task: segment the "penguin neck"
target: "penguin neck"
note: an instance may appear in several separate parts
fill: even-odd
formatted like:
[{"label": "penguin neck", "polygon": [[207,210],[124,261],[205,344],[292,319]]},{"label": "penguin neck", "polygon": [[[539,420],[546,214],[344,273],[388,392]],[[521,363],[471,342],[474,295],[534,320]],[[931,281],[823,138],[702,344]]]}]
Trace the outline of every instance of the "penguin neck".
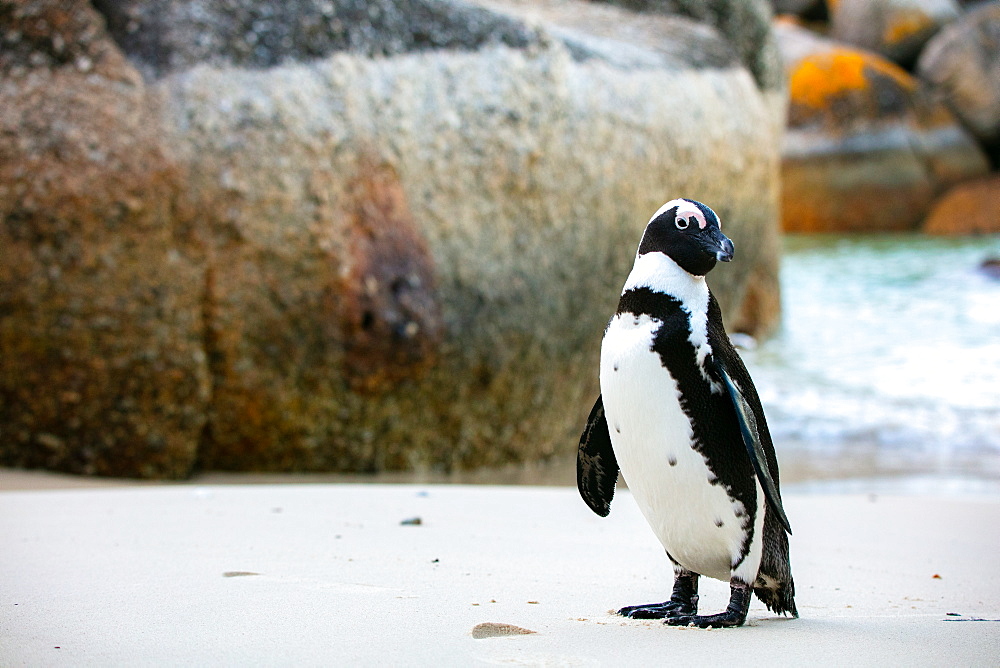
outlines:
[{"label": "penguin neck", "polygon": [[628,311],[639,315],[644,312],[655,320],[668,317],[669,309],[664,307],[666,303],[672,303],[686,314],[689,333],[688,340],[694,349],[699,372],[714,394],[724,390],[705,369],[705,361],[713,351],[709,338],[708,316],[711,297],[705,277],[691,274],[679,266],[673,259],[661,252],[649,252],[637,256],[634,267],[625,284],[619,304],[618,313]]},{"label": "penguin neck", "polygon": [[635,264],[622,290],[622,294],[635,289],[646,288],[654,292],[668,295],[680,301],[689,312],[704,312],[707,307],[709,291],[705,277],[691,274],[682,268],[667,255],[661,252],[647,252],[636,257]]}]

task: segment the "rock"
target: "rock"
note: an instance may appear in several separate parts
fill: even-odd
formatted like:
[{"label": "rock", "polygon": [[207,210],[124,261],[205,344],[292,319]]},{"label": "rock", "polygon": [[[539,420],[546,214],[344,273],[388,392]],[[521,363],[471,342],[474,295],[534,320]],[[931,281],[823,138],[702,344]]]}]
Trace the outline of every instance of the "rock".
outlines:
[{"label": "rock", "polygon": [[989,2],[976,7],[936,35],[927,46],[916,65],[919,76],[930,85],[934,93],[948,105],[953,112],[988,150],[995,165],[1000,163],[1000,2]]},{"label": "rock", "polygon": [[950,189],[935,202],[924,223],[923,229],[927,234],[947,235],[1000,234],[1000,175],[994,174],[988,177],[961,183]]},{"label": "rock", "polygon": [[775,14],[793,16],[810,19],[814,18],[825,17],[827,10],[827,3],[823,0],[771,0],[771,4]]},{"label": "rock", "polygon": [[830,3],[830,36],[835,40],[876,52],[897,63],[906,66],[913,64],[923,47],[932,36],[944,26],[958,18],[961,10],[956,0],[837,0]]},{"label": "rock", "polygon": [[934,102],[920,87],[919,81],[897,66],[875,54],[825,40],[794,26],[783,24],[776,28],[789,71],[789,126],[783,150],[782,221],[786,232],[809,232],[905,230],[918,227],[935,196],[957,182],[987,173],[988,165],[983,153],[943,104]]},{"label": "rock", "polygon": [[781,87],[784,81],[780,56],[770,26],[772,10],[768,0],[714,0],[708,3],[697,0],[594,0],[622,6],[638,12],[670,15],[677,14],[686,16],[701,23],[713,26],[719,31],[735,55],[753,75],[762,90],[771,90]]},{"label": "rock", "polygon": [[511,624],[492,622],[485,622],[476,625],[471,631],[472,638],[481,639],[521,635],[534,634],[538,632]]},{"label": "rock", "polygon": [[[315,30],[315,51],[281,50],[313,15],[313,3],[185,2],[99,2],[128,60],[82,1],[91,35],[115,67],[93,58],[93,73],[54,80],[50,64],[11,56],[19,75],[0,84],[5,107],[0,190],[2,212],[0,320],[5,354],[1,462],[112,474],[176,477],[200,469],[361,471],[468,468],[571,453],[598,385],[595,371],[601,331],[631,264],[637,238],[652,211],[672,196],[696,197],[720,212],[740,259],[711,277],[732,332],[766,333],[777,318],[777,190],[780,90],[761,88],[711,24],[698,27],[705,52],[659,49],[657,35],[629,32],[627,43],[585,27],[621,8],[573,2],[578,24],[543,18],[527,27],[513,3],[504,10],[443,0],[374,5],[372,22],[348,26],[340,16],[358,4],[343,0]],[[48,398],[73,391],[82,386],[80,417]],[[389,10],[439,17],[426,23],[389,20]],[[47,171],[32,172],[36,153],[47,155]],[[58,133],[80,136],[67,144],[44,142]],[[258,19],[254,38],[232,32]],[[259,53],[244,50],[255,39],[270,46]]]},{"label": "rock", "polygon": [[992,257],[982,261],[979,266],[979,271],[986,276],[992,279],[1000,280],[1000,258]]},{"label": "rock", "polygon": [[[763,292],[775,289],[774,136],[760,130],[772,116],[747,71],[621,70],[594,57],[578,63],[558,43],[531,53],[501,48],[478,53],[426,53],[379,61],[345,55],[315,64],[247,73],[201,68],[164,80],[170,126],[182,130],[170,139],[192,163],[191,188],[209,211],[224,179],[231,187],[226,226],[220,225],[215,279],[221,340],[217,349],[213,417],[202,455],[209,467],[374,470],[426,467],[468,468],[565,453],[575,442],[581,418],[566,406],[584,407],[597,390],[593,366],[602,326],[627,273],[641,227],[668,192],[686,192],[718,204],[743,260],[712,284],[725,298],[730,322],[758,332],[773,323],[774,312],[743,313],[736,307],[756,272]],[[344,186],[363,173],[358,154],[399,175],[407,206],[433,260],[425,299],[441,307],[442,339],[426,348],[436,361],[418,374],[362,392],[345,373],[341,311],[350,300],[340,282],[323,283],[320,277],[343,275],[348,212],[359,208]],[[304,91],[314,91],[311,106],[299,102]],[[677,156],[684,156],[685,171],[671,169]],[[651,98],[649,90],[671,91]]]},{"label": "rock", "polygon": [[582,12],[579,3],[559,0],[475,0],[479,5],[520,18],[529,24],[544,24],[546,31],[566,45],[574,59],[581,61],[596,58],[623,68],[648,67],[674,69],[740,67],[740,57],[719,31],[713,25],[675,14],[658,13],[649,8],[642,13],[623,9],[616,3],[590,2]]},{"label": "rock", "polygon": [[538,42],[538,36],[523,23],[469,4],[442,0],[287,0],[277,3],[247,0],[197,2],[190,0],[104,0],[97,4],[108,18],[108,27],[115,40],[144,73],[153,78],[203,65],[264,69],[284,63],[303,62],[323,58],[337,52],[349,52],[370,57],[387,57],[412,52],[445,49],[476,50],[488,44],[505,44],[519,49]]},{"label": "rock", "polygon": [[173,205],[184,181],[184,171],[163,143],[144,82],[103,32],[101,18],[84,2],[51,2],[6,3],[0,9],[5,43],[0,56],[0,351],[0,460],[7,465],[46,467],[82,473],[154,477],[185,476],[194,464],[207,409],[208,389],[202,322],[203,258],[188,213]]}]

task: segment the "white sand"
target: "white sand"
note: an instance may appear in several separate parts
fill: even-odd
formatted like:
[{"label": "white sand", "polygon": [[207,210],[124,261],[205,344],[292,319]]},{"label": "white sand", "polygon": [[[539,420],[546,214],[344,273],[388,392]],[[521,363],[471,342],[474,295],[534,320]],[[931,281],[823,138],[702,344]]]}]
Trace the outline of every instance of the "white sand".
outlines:
[{"label": "white sand", "polygon": [[[793,526],[792,557],[801,619],[775,618],[755,600],[746,627],[728,630],[678,629],[609,615],[611,608],[666,599],[672,584],[669,563],[626,492],[620,493],[607,520],[591,514],[572,488],[352,485],[157,486],[0,492],[0,665],[567,665],[571,666],[687,663],[695,665],[999,665],[1000,625],[1000,616],[1000,498],[787,494],[785,504]],[[722,611],[729,597],[726,584],[702,579],[701,611]],[[536,633],[497,637],[507,625]],[[400,524],[418,516],[420,525]]]}]

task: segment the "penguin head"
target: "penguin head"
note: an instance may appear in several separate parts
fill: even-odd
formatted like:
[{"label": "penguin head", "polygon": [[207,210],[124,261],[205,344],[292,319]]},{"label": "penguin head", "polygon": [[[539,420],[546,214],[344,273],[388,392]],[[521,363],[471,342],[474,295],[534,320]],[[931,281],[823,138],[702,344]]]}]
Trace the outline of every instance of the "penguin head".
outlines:
[{"label": "penguin head", "polygon": [[721,224],[717,215],[707,206],[697,201],[685,199],[675,199],[661,206],[648,222],[638,249],[638,256],[653,252],[663,253],[675,261],[679,266],[692,275],[703,276],[713,269],[718,261],[728,262],[733,259],[734,249],[733,242],[721,233]]}]

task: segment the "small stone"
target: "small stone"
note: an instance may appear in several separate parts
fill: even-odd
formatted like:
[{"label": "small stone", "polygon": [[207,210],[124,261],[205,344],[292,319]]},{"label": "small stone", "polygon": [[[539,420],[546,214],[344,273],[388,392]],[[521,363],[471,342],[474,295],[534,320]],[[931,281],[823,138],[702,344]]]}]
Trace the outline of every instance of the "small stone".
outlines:
[{"label": "small stone", "polygon": [[38,444],[53,451],[58,451],[63,449],[64,445],[64,440],[52,434],[43,432],[36,435],[36,440]]},{"label": "small stone", "polygon": [[997,280],[1000,280],[1000,257],[995,257],[993,258],[988,258],[982,261],[979,266],[979,270],[985,275]]},{"label": "small stone", "polygon": [[485,622],[476,625],[471,632],[473,638],[477,639],[481,639],[520,635],[536,634],[538,632],[511,624],[491,622]]}]

